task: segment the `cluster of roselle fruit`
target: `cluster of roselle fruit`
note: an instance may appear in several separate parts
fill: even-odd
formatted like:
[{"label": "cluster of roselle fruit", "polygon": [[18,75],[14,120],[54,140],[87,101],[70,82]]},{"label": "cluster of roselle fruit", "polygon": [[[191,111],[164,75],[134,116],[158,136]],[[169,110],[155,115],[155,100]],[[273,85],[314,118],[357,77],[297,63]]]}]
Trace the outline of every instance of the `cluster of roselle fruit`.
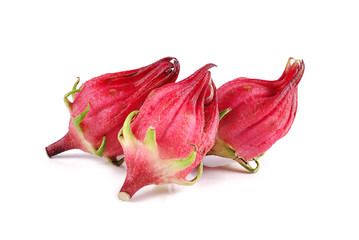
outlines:
[{"label": "cluster of roselle fruit", "polygon": [[[79,149],[92,154],[109,159],[111,163],[118,166],[125,162],[127,170],[126,178],[118,196],[122,200],[128,200],[142,187],[153,184],[175,183],[185,185],[194,184],[202,174],[203,168],[202,159],[207,155],[214,155],[234,159],[250,172],[256,172],[259,168],[258,158],[289,131],[295,117],[297,108],[297,87],[304,72],[304,64],[302,60],[289,59],[281,77],[275,81],[260,80],[241,77],[233,80],[216,89],[209,70],[215,64],[207,64],[182,81],[175,82],[180,70],[179,62],[175,58],[167,57],[147,66],[138,69],[101,75],[86,82],[78,89],[79,78],[71,90],[63,97],[71,116],[68,133],[61,139],[45,148],[49,157],[71,149]],[[194,179],[188,180],[187,175],[198,166],[198,174]],[[250,161],[255,162],[255,167],[251,166]],[[68,101],[71,94],[73,101]]]}]

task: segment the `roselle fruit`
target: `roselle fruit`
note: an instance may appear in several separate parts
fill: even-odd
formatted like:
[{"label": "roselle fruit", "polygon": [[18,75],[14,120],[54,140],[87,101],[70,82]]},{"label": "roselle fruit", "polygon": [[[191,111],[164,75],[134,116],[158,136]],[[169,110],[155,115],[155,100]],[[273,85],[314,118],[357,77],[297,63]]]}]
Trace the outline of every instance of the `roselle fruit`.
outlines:
[{"label": "roselle fruit", "polygon": [[[218,95],[219,109],[222,117],[220,121],[216,138],[215,144],[209,153],[215,155],[234,159],[251,172],[256,172],[259,168],[258,158],[262,156],[276,141],[286,135],[292,125],[296,115],[297,105],[297,87],[302,77],[305,67],[303,61],[290,58],[282,75],[277,81],[270,81],[240,77],[223,85],[218,90]],[[253,167],[247,162],[252,160],[256,162],[256,167]]]},{"label": "roselle fruit", "polygon": [[[78,84],[79,79],[75,84],[72,90],[64,96],[65,103],[70,113],[70,117],[69,129],[66,135],[56,142],[47,147],[46,150],[49,157],[71,149],[80,149],[86,152],[105,157],[116,163],[116,157],[124,153],[118,140],[117,135],[129,113],[140,108],[148,94],[154,89],[176,81],[180,67],[178,62],[175,58],[167,57],[145,67],[127,71],[105,74],[87,81],[78,89],[76,88]],[[73,98],[73,103],[67,99],[71,94]]]},{"label": "roselle fruit", "polygon": [[[216,88],[212,80],[209,70],[214,64],[207,64],[186,79],[176,83],[166,85],[151,92],[140,109],[129,114],[119,134],[119,140],[124,150],[124,157],[127,168],[126,178],[119,194],[120,200],[129,200],[138,190],[147,185],[154,184],[175,183],[185,185],[190,185],[195,183],[201,175],[203,166],[201,161],[214,144],[219,118]],[[199,165],[197,177],[187,181],[186,176]]]}]

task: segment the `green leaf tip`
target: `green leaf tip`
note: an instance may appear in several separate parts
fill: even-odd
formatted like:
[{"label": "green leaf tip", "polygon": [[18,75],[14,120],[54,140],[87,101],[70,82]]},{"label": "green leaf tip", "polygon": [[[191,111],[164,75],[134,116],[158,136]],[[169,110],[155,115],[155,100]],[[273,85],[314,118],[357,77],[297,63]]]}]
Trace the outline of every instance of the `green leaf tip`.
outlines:
[{"label": "green leaf tip", "polygon": [[102,141],[101,145],[97,151],[95,151],[95,155],[102,157],[104,153],[106,145],[107,140],[105,135],[102,140]]},{"label": "green leaf tip", "polygon": [[72,104],[68,99],[68,98],[71,94],[73,100],[74,100],[75,94],[76,92],[80,92],[83,88],[83,85],[81,88],[77,89],[76,89],[78,84],[80,80],[79,76],[77,79],[77,80],[73,86],[72,90],[65,94],[64,96],[64,100],[65,104],[69,111],[73,110],[70,108],[72,108]]},{"label": "green leaf tip", "polygon": [[[236,157],[233,159],[236,161],[246,169],[252,173],[254,173],[258,172],[258,171],[260,167],[260,163],[259,165],[258,159],[264,154],[262,154],[247,161],[246,161],[241,157],[238,156],[236,152]],[[254,168],[247,162],[249,161],[254,161],[256,163],[256,167]]]},{"label": "green leaf tip", "polygon": [[187,156],[189,157],[178,159],[174,159],[170,160],[173,167],[176,171],[180,171],[188,167],[195,161],[197,153],[197,146],[193,144],[189,144],[193,146],[194,146],[194,150]]},{"label": "green leaf tip", "polygon": [[228,108],[224,110],[219,113],[219,120],[220,120],[228,113],[233,109],[230,108]]},{"label": "green leaf tip", "polygon": [[147,146],[147,147],[153,151],[156,151],[157,149],[156,135],[155,128],[151,127],[149,127],[146,133],[145,140],[144,138],[143,144]]},{"label": "green leaf tip", "polygon": [[74,100],[75,94],[77,91],[77,86],[80,81],[80,77],[77,77],[77,80],[73,86],[72,91],[71,90],[72,94],[71,92],[72,100]]},{"label": "green leaf tip", "polygon": [[199,180],[202,175],[203,171],[203,164],[201,161],[198,168],[198,172],[196,176],[196,177],[191,180],[183,179],[179,179],[176,181],[174,181],[174,183],[178,183],[177,184],[189,186],[194,184]]},{"label": "green leaf tip", "polygon": [[127,140],[132,141],[136,140],[136,139],[132,132],[131,127],[130,125],[134,116],[138,114],[138,112],[140,111],[137,110],[133,111],[127,116],[123,125],[123,126],[119,132],[118,136],[118,140],[119,140],[121,144],[123,144],[125,139],[127,142]]},{"label": "green leaf tip", "polygon": [[81,128],[80,124],[87,114],[90,109],[90,103],[88,103],[88,105],[86,109],[77,116],[74,119],[73,117],[73,122],[78,131],[82,132],[82,128]]}]

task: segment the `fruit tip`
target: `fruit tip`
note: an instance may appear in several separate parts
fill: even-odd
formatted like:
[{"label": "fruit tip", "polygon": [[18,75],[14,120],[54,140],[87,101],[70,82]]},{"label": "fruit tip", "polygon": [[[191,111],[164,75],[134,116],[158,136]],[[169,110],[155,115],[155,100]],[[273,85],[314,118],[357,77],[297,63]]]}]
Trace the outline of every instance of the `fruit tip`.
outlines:
[{"label": "fruit tip", "polygon": [[127,192],[119,192],[118,197],[120,200],[125,201],[129,201],[131,197],[130,196]]},{"label": "fruit tip", "polygon": [[170,56],[168,57],[172,59],[172,60],[177,62],[178,61],[177,58]]},{"label": "fruit tip", "polygon": [[211,67],[209,68],[215,67],[219,67],[215,64],[213,63],[209,63],[207,65]]},{"label": "fruit tip", "polygon": [[178,62],[177,58],[170,56],[168,56],[160,60],[161,62],[161,60],[164,61],[168,61],[172,62],[173,60],[173,63],[179,64],[179,60]]}]

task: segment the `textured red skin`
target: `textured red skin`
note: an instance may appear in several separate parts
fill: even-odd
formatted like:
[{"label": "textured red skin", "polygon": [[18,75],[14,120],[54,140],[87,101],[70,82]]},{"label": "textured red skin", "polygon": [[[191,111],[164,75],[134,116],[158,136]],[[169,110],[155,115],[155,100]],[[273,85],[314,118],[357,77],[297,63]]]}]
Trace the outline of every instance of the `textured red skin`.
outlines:
[{"label": "textured red skin", "polygon": [[69,127],[69,131],[65,136],[63,140],[54,145],[47,148],[48,153],[56,147],[69,148],[64,151],[76,148],[90,153],[90,149],[79,139],[77,131],[72,120],[87,108],[89,102],[90,104],[90,109],[86,116],[80,124],[85,138],[90,143],[95,150],[100,147],[103,137],[106,136],[107,140],[105,151],[103,156],[113,160],[119,155],[123,154],[123,150],[117,138],[117,135],[122,126],[125,119],[129,113],[140,108],[148,94],[154,89],[169,83],[175,82],[179,73],[179,63],[175,58],[167,57],[147,66],[138,69],[121,72],[105,74],[94,78],[84,83],[80,92],[76,93],[72,106]]},{"label": "textured red skin", "polygon": [[[126,192],[132,197],[134,193],[144,186],[151,184],[169,183],[176,179],[185,180],[186,176],[198,165],[206,154],[214,144],[219,119],[217,97],[216,89],[210,75],[209,68],[213,67],[213,64],[207,64],[186,79],[177,83],[169,84],[157,89],[150,93],[131,125],[132,132],[137,139],[142,143],[149,127],[153,127],[156,132],[156,140],[159,153],[159,157],[156,161],[156,166],[147,160],[151,157],[149,151],[141,145],[124,147],[125,160],[127,167],[127,174],[126,179],[121,189],[121,192]],[[173,159],[186,158],[195,148],[188,143],[197,145],[197,153],[195,161],[188,167],[171,175],[164,174],[166,167],[160,163]]]},{"label": "textured red skin", "polygon": [[297,107],[297,86],[301,79],[305,68],[303,61],[296,61],[291,65],[289,60],[285,70],[280,78],[276,81],[272,81],[244,78],[238,78],[225,84],[218,89],[219,107],[220,112],[231,107],[231,111],[220,120],[217,137],[233,148],[237,152],[238,156],[243,158],[246,161],[258,156],[266,151],[278,140],[287,134],[295,118]]}]

